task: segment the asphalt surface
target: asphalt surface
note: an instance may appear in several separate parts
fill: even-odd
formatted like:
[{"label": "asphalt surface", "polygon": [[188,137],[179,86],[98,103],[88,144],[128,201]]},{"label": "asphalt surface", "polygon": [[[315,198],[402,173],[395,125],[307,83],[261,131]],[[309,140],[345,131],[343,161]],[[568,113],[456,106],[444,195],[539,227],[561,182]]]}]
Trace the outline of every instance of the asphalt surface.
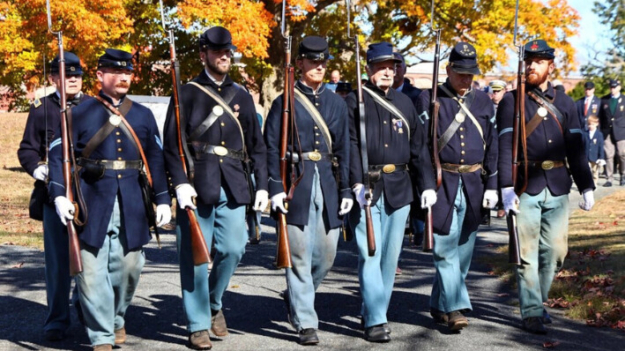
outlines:
[{"label": "asphalt surface", "polygon": [[[392,340],[389,344],[370,344],[363,339],[358,315],[360,303],[355,242],[340,242],[334,267],[317,292],[316,306],[320,321],[318,350],[451,350],[474,351],[501,350],[543,350],[546,343],[557,343],[556,350],[623,350],[623,331],[588,327],[585,323],[564,318],[562,310],[549,309],[554,321],[547,336],[533,335],[521,330],[516,293],[494,276],[489,275],[488,259],[499,246],[507,243],[505,220],[493,218],[490,226],[482,226],[478,237],[474,261],[468,280],[474,310],[469,316],[469,327],[458,333],[451,333],[447,327],[435,324],[429,315],[429,297],[434,270],[430,255],[411,245],[406,237],[400,264],[403,274],[398,275],[388,313]],[[286,286],[283,272],[272,267],[275,250],[275,237],[270,219],[263,216],[263,239],[259,245],[250,245],[224,296],[224,313],[228,323],[230,335],[223,338],[212,338],[213,350],[296,350],[306,348],[297,344],[298,337],[287,321],[284,304],[279,294]],[[89,341],[73,310],[69,337],[61,342],[47,342],[43,337],[42,326],[46,312],[43,253],[37,250],[0,244],[0,350],[90,350]],[[159,250],[154,241],[145,247],[146,264],[132,305],[127,312],[126,327],[129,339],[118,350],[185,350],[187,335],[183,313],[174,234],[161,235],[163,247]],[[598,188],[596,199],[600,197],[616,188]],[[571,194],[571,210],[576,209],[579,195]]]}]

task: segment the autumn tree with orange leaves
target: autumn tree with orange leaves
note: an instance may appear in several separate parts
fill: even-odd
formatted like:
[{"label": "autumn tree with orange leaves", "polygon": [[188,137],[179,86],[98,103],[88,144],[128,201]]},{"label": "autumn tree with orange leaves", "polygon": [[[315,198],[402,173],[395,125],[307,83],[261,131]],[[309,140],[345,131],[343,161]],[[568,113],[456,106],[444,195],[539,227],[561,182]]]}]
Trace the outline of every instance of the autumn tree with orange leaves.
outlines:
[{"label": "autumn tree with orange leaves", "polygon": [[[98,57],[106,47],[118,47],[135,53],[135,82],[132,89],[133,94],[169,95],[172,87],[168,72],[168,41],[161,24],[158,0],[110,0],[102,3],[91,0],[50,0],[55,30],[63,30],[65,49],[79,54],[85,67],[85,87],[91,94],[97,90],[94,71]],[[181,65],[181,79],[186,82],[201,70],[197,37],[209,26],[222,25],[232,32],[234,44],[242,55],[249,78],[246,82],[251,89],[260,93],[261,103],[268,104],[280,93],[282,70],[284,63],[284,42],[280,30],[282,0],[164,0],[165,12],[168,22],[175,29],[177,52]],[[32,85],[41,84],[43,54],[48,62],[57,53],[55,37],[47,33],[45,0],[0,0],[0,83],[21,94],[23,82]],[[469,41],[477,48],[481,69],[486,72],[513,57],[512,46],[515,0],[470,1],[456,0],[440,0],[436,2],[435,23],[443,29],[442,36],[444,47],[451,47],[458,41]],[[367,44],[382,40],[390,41],[413,63],[430,58],[427,53],[433,41],[430,31],[430,0],[352,0],[352,14],[357,14],[351,30],[360,34],[363,56]],[[353,44],[346,37],[346,9],[344,0],[289,0],[287,12],[287,28],[293,39],[293,52],[304,35],[328,36],[334,58],[329,68],[339,68],[347,79],[354,80]],[[557,49],[560,68],[566,72],[574,68],[574,49],[566,39],[576,34],[579,15],[562,0],[521,0],[521,39],[526,40],[536,37],[544,38]],[[233,69],[233,76],[239,80],[238,72]]]}]

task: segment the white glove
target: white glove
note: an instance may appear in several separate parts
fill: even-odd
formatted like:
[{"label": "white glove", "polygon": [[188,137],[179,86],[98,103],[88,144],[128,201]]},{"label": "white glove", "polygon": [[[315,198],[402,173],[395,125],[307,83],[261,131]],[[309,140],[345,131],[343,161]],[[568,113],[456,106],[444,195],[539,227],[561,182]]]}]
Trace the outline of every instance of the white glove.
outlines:
[{"label": "white glove", "polygon": [[177,201],[181,209],[186,209],[187,207],[193,210],[197,208],[193,201],[193,198],[198,196],[195,190],[189,183],[185,183],[180,185],[176,188],[176,195]]},{"label": "white glove", "polygon": [[353,200],[348,198],[343,198],[340,205],[339,215],[341,216],[345,215],[350,212],[350,211],[353,206]]},{"label": "white glove", "polygon": [[265,190],[258,190],[255,196],[255,200],[253,210],[256,211],[264,211],[267,206],[269,201],[268,196],[268,192]]},{"label": "white glove", "polygon": [[584,192],[582,196],[582,200],[580,201],[579,206],[582,209],[586,211],[590,211],[594,205],[595,201],[594,200],[594,194],[592,190],[591,190]]},{"label": "white glove", "polygon": [[366,205],[370,205],[370,201],[367,201],[365,197],[365,189],[363,184],[359,183],[356,183],[353,188],[353,192],[355,196],[360,208],[363,209]]},{"label": "white glove", "polygon": [[171,209],[169,205],[165,204],[160,204],[162,205],[157,205],[156,210],[156,222],[157,227],[161,227],[166,224],[170,222],[171,218]]},{"label": "white glove", "polygon": [[285,192],[281,192],[271,197],[271,207],[274,212],[278,212],[278,210],[284,214],[288,213],[287,209],[285,208],[285,204],[284,200],[286,199],[287,195]]},{"label": "white glove", "polygon": [[421,195],[421,207],[422,209],[431,208],[437,201],[437,195],[435,190],[429,189],[424,191],[423,191]]},{"label": "white glove", "polygon": [[63,196],[57,196],[54,200],[57,215],[58,215],[63,225],[67,225],[67,222],[74,219],[74,214],[75,208],[72,202],[67,198]]},{"label": "white glove", "polygon": [[502,200],[505,212],[508,213],[512,211],[516,214],[520,213],[519,208],[520,200],[515,192],[513,187],[507,187],[501,189],[502,195]]},{"label": "white glove", "polygon": [[596,162],[597,165],[600,166],[604,166],[606,165],[606,161],[602,159],[598,159]]},{"label": "white glove", "polygon": [[484,196],[482,206],[485,208],[490,209],[494,209],[496,206],[499,200],[498,195],[496,190],[487,190],[484,192]]},{"label": "white glove", "polygon": [[42,164],[37,167],[33,172],[33,177],[37,180],[44,181],[47,179],[48,175],[48,165],[46,164]]}]

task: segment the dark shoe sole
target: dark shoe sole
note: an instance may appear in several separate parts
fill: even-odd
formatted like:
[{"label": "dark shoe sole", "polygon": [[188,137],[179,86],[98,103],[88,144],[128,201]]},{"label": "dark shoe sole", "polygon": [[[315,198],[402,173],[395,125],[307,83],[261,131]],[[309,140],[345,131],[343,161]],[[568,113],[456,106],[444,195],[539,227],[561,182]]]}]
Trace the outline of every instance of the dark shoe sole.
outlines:
[{"label": "dark shoe sole", "polygon": [[464,328],[468,327],[468,321],[457,321],[459,322],[451,323],[449,324],[449,328],[453,331],[458,331],[463,329]]}]

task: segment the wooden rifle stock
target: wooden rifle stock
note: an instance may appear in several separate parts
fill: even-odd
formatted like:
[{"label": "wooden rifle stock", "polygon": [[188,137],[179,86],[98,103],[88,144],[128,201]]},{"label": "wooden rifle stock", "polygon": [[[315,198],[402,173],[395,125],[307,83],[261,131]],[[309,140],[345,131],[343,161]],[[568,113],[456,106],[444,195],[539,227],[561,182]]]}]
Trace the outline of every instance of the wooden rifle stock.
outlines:
[{"label": "wooden rifle stock", "polygon": [[[440,104],[437,99],[438,81],[440,58],[440,47],[441,29],[435,31],[436,38],[435,55],[433,66],[433,71],[431,97],[429,109],[430,118],[429,143],[432,161],[435,170],[436,188],[437,192],[442,183],[442,170],[440,162],[438,146],[438,135],[437,135]],[[423,251],[428,252],[433,250],[434,243],[433,220],[431,207],[428,207],[425,219]],[[433,20],[433,8],[432,10],[432,22]]]},{"label": "wooden rifle stock", "polygon": [[[180,98],[179,63],[176,57],[175,38],[173,28],[168,30],[170,49],[171,70],[173,85],[173,94],[175,118],[177,131],[178,143],[178,149],[182,167],[185,174],[190,183],[193,184],[192,178],[188,173],[186,157],[182,138],[181,113]],[[187,207],[185,210],[189,219],[190,236],[194,265],[206,264],[211,262],[210,251],[203,234],[193,209]],[[163,16],[162,1],[161,3],[161,11]],[[165,29],[164,16],[163,18],[163,26]]]},{"label": "wooden rifle stock", "polygon": [[375,256],[376,246],[375,235],[373,226],[373,222],[371,212],[371,207],[367,204],[364,209],[365,211],[366,228],[366,232],[368,252],[369,256]]}]

